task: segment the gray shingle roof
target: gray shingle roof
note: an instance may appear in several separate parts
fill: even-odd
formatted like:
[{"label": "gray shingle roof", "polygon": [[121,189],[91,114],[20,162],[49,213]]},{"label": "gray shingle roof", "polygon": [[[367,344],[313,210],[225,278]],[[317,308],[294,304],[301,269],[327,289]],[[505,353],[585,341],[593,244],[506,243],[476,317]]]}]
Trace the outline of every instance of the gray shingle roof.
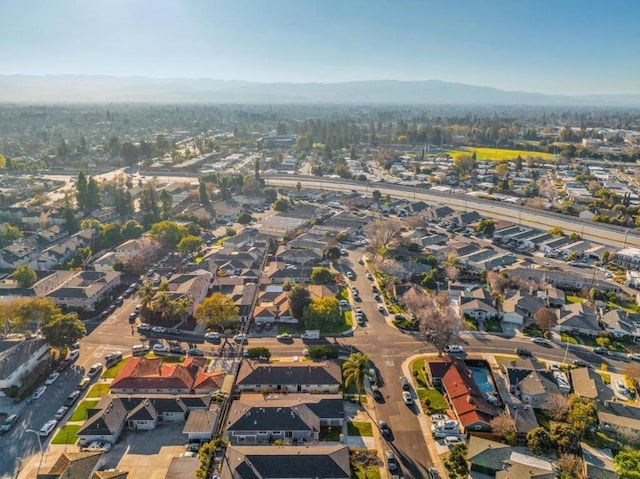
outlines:
[{"label": "gray shingle roof", "polygon": [[247,361],[242,363],[238,376],[237,385],[253,385],[257,384],[266,385],[294,385],[301,384],[340,385],[342,381],[341,371],[338,365],[332,362],[320,363],[284,363],[264,364]]}]

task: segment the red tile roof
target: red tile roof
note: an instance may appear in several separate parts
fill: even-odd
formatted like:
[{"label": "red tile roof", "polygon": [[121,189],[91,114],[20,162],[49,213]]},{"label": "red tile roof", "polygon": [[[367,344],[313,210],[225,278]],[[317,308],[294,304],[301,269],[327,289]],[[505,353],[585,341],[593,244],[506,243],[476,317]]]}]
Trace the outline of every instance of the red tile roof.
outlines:
[{"label": "red tile roof", "polygon": [[197,378],[202,375],[207,375],[203,371],[205,363],[204,358],[186,358],[183,363],[163,363],[161,358],[136,357],[129,359],[111,384],[111,390],[149,389],[178,390],[192,390]]}]

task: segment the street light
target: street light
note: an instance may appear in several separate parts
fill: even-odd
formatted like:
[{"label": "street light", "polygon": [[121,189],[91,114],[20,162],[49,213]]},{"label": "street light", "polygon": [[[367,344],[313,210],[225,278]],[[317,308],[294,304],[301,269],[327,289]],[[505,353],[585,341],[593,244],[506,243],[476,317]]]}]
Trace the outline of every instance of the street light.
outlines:
[{"label": "street light", "polygon": [[31,429],[27,429],[24,431],[35,434],[38,440],[39,447],[40,451],[40,459],[38,467],[37,474],[38,475],[40,470],[43,459],[44,452],[43,450],[41,438],[40,434],[36,431]]}]

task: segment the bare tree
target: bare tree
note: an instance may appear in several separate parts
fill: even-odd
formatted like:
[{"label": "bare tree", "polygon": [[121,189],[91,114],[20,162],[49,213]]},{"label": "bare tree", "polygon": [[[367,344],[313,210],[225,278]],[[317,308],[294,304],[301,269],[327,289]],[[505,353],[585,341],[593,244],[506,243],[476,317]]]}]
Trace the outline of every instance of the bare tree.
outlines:
[{"label": "bare tree", "polygon": [[458,315],[454,312],[450,305],[449,295],[445,293],[426,293],[421,295],[412,295],[404,299],[403,303],[408,313],[419,322],[420,331],[427,333],[438,352],[439,356],[443,354],[445,347],[453,342],[458,338],[462,326],[462,322]]},{"label": "bare tree", "polygon": [[536,324],[542,329],[550,329],[557,325],[558,318],[556,314],[550,308],[543,307],[538,310],[534,315],[534,319]]},{"label": "bare tree", "polygon": [[623,365],[623,372],[630,380],[634,382],[635,385],[640,385],[640,363],[633,362]]},{"label": "bare tree", "polygon": [[370,240],[370,243],[367,248],[367,252],[376,255],[381,248],[388,246],[392,241],[398,237],[400,230],[401,224],[399,220],[395,218],[392,218],[387,220],[375,220],[366,227],[366,232]]},{"label": "bare tree", "polygon": [[451,282],[455,282],[458,279],[459,275],[459,269],[455,266],[450,266],[445,268],[445,273],[447,277]]},{"label": "bare tree", "polygon": [[494,417],[489,423],[494,433],[503,437],[512,434],[516,433],[516,425],[515,421],[507,411],[505,411],[498,416]]},{"label": "bare tree", "polygon": [[583,470],[583,462],[581,458],[576,455],[572,454],[564,454],[559,457],[558,462],[558,467],[559,467],[563,477],[571,477],[577,479],[584,479]]},{"label": "bare tree", "polygon": [[565,420],[569,409],[569,402],[567,396],[559,393],[549,394],[542,408],[548,416],[557,421]]},{"label": "bare tree", "polygon": [[418,229],[426,228],[428,224],[426,220],[422,217],[418,215],[407,217],[404,221],[407,227],[411,228]]}]

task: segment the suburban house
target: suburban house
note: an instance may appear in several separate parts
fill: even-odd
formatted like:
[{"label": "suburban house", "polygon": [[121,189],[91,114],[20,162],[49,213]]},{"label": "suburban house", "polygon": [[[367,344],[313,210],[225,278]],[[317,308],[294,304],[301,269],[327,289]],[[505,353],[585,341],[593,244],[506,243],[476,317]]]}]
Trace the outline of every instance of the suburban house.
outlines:
[{"label": "suburban house", "polygon": [[288,265],[283,262],[271,262],[267,267],[267,277],[270,283],[275,284],[282,284],[288,281],[296,283],[309,283],[312,271],[312,267],[307,265]]},{"label": "suburban house", "polygon": [[138,394],[142,393],[167,394],[213,393],[220,390],[224,378],[224,373],[211,373],[205,372],[205,359],[190,357],[185,359],[183,363],[166,363],[160,358],[133,357],[128,359],[125,364],[111,384],[111,392],[115,394]]},{"label": "suburban house", "polygon": [[535,413],[534,408],[527,404],[513,403],[506,402],[505,405],[505,410],[514,421],[516,433],[519,439],[524,440],[526,439],[526,434],[537,427],[540,427]]},{"label": "suburban house", "polygon": [[601,330],[596,313],[587,303],[571,303],[558,310],[559,317],[557,326],[551,329],[557,332],[568,332],[588,335],[597,336]]},{"label": "suburban house", "polygon": [[627,431],[637,435],[640,434],[640,408],[629,406],[620,402],[606,401],[598,405],[598,413],[599,428],[605,432],[620,432]]},{"label": "suburban house", "polygon": [[601,322],[606,330],[610,335],[618,338],[627,337],[631,337],[636,342],[640,336],[640,321],[637,315],[632,315],[624,311],[617,309],[612,309],[601,316]]},{"label": "suburban house", "polygon": [[597,449],[581,441],[581,449],[583,465],[583,473],[585,478],[604,479],[617,479],[618,477],[613,460],[613,455],[611,449]]},{"label": "suburban house", "polygon": [[467,460],[469,464],[469,477],[490,477],[498,479],[509,479],[513,478],[524,479],[555,479],[555,474],[552,465],[549,461],[533,456],[523,448],[514,448],[508,445],[471,435],[469,441],[467,455]]},{"label": "suburban house", "polygon": [[460,424],[466,432],[475,431],[491,432],[490,421],[500,413],[495,405],[500,401],[498,397],[490,398],[483,394],[474,380],[472,373],[464,362],[464,361],[449,359],[427,361],[428,366],[427,371],[432,384],[441,386],[444,390],[447,398]]},{"label": "suburban house", "polygon": [[[120,435],[125,428],[132,430],[153,430],[161,423],[182,423],[186,421],[188,416],[196,413],[209,412],[213,415],[213,421],[217,422],[217,404],[211,409],[211,395],[187,395],[183,396],[167,395],[115,395],[111,394],[102,397],[96,407],[88,411],[88,418],[78,432],[80,438],[87,441],[98,440],[105,440],[113,444],[117,441]],[[213,432],[214,425],[208,428]]]},{"label": "suburban house", "polygon": [[211,409],[195,410],[190,411],[182,432],[187,436],[189,442],[205,442],[211,440],[213,437],[218,423],[219,413],[219,408],[218,404],[212,404]]},{"label": "suburban house", "polygon": [[96,305],[108,297],[109,293],[120,284],[121,278],[120,273],[116,272],[80,271],[61,284],[55,289],[46,294],[46,297],[52,300],[57,305],[77,308],[88,311],[94,311]]},{"label": "suburban house", "polygon": [[629,269],[636,270],[640,269],[640,248],[633,247],[629,247],[617,251],[614,255],[613,261],[625,268]]},{"label": "suburban house", "polygon": [[316,250],[306,249],[295,249],[289,248],[285,245],[280,247],[278,251],[275,255],[279,261],[283,261],[288,264],[314,265],[320,262],[323,257],[322,253]]},{"label": "suburban house", "polygon": [[552,285],[548,285],[546,293],[546,300],[549,307],[563,307],[566,303],[566,299],[564,291]]},{"label": "suburban house", "polygon": [[571,369],[570,374],[575,394],[581,397],[588,398],[600,403],[613,400],[614,396],[613,391],[605,385],[604,381],[600,375],[590,368],[584,367]]},{"label": "suburban house", "polygon": [[458,304],[458,311],[460,316],[467,317],[478,320],[483,320],[497,318],[499,314],[493,303],[493,301],[489,292],[482,288],[477,288],[472,290],[462,292],[459,297]]},{"label": "suburban house", "polygon": [[273,396],[258,394],[243,394],[239,400],[234,401],[229,414],[227,430],[227,438],[231,444],[268,444],[277,439],[296,444],[301,444],[308,441],[318,440],[321,428],[332,426],[341,427],[344,421],[343,400],[335,395],[307,394],[295,394],[283,396]]},{"label": "suburban house", "polygon": [[243,361],[238,372],[236,387],[239,392],[280,392],[330,393],[335,394],[339,392],[342,382],[342,375],[339,365],[333,362],[318,363],[282,362],[267,364],[251,361]]},{"label": "suburban house", "polygon": [[129,472],[113,469],[106,471],[100,471],[99,469],[105,462],[103,454],[99,452],[62,452],[51,467],[44,467],[35,475],[36,479],[65,479],[69,478],[80,479],[126,479]]},{"label": "suburban house", "polygon": [[289,307],[288,292],[284,291],[270,291],[268,290],[260,293],[253,314],[254,319],[256,324],[264,324],[278,322],[298,322],[295,318],[291,317],[289,313]]},{"label": "suburban house", "polygon": [[503,317],[503,321],[520,325],[521,326],[525,325],[532,321],[537,311],[544,307],[544,303],[537,298],[527,293],[518,290],[514,292],[505,299],[502,304]]},{"label": "suburban house", "polygon": [[545,365],[535,360],[527,359],[519,361],[507,361],[500,364],[506,369],[507,384],[510,393],[519,398],[523,403],[532,405],[534,407],[542,407],[550,394],[559,394],[568,392],[559,388],[553,372],[546,369]]},{"label": "suburban house", "polygon": [[213,274],[211,272],[200,269],[189,274],[175,274],[170,277],[167,283],[169,294],[174,301],[182,297],[190,298],[191,302],[188,308],[188,313],[193,315],[198,305],[207,297]]},{"label": "suburban house", "polygon": [[308,447],[286,446],[281,447],[265,446],[231,446],[227,448],[226,455],[220,475],[221,479],[277,479],[287,478],[304,479],[350,479],[351,473],[348,448],[343,445],[337,445]]},{"label": "suburban house", "polygon": [[158,244],[148,237],[144,236],[143,237],[126,241],[115,248],[114,251],[120,260],[124,262],[136,256],[152,257],[154,251],[158,248]]},{"label": "suburban house", "polygon": [[21,387],[25,382],[25,378],[31,374],[39,365],[46,363],[50,360],[50,355],[49,346],[47,340],[42,338],[37,338],[28,340],[4,340],[0,341],[0,390],[12,387]]}]

